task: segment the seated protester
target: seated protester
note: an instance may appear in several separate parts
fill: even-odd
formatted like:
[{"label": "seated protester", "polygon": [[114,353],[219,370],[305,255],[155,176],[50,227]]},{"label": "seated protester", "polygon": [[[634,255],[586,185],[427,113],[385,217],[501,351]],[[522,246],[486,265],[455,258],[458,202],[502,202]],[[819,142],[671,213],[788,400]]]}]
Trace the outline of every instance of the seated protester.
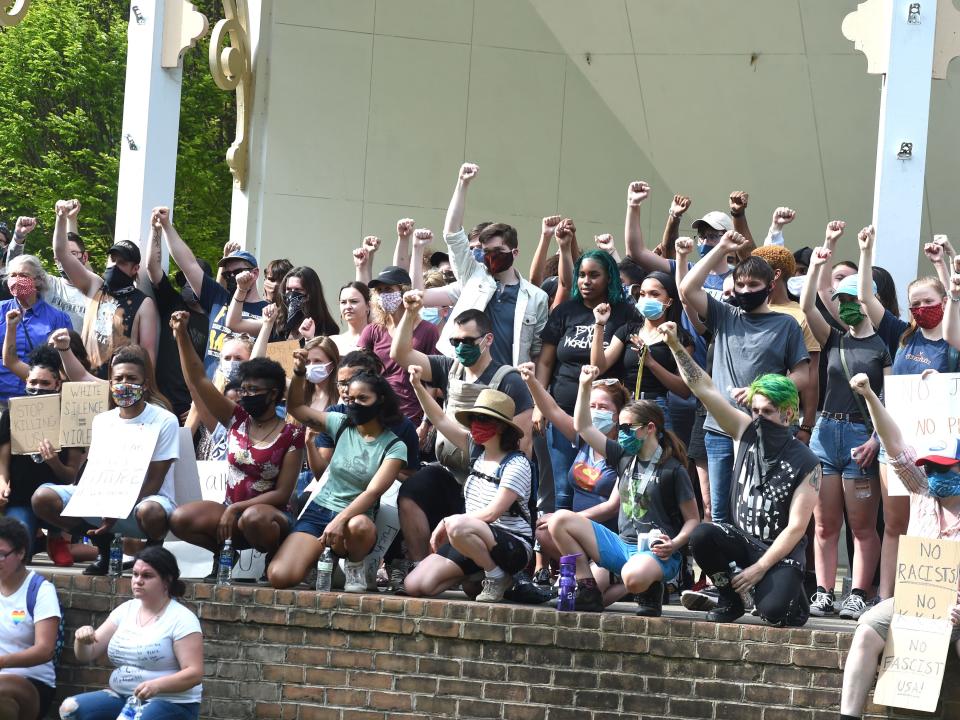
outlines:
[{"label": "seated protester", "polygon": [[197,501],[178,507],[171,520],[171,531],[181,539],[211,551],[215,557],[210,578],[215,580],[219,550],[229,538],[235,551],[252,547],[265,554],[274,553],[293,525],[289,502],[303,461],[304,430],[299,425],[285,422],[276,412],[276,405],[283,401],[286,379],[282,366],[273,360],[258,358],[242,363],[238,368],[239,402],[234,402],[221,393],[206,376],[200,359],[192,347],[187,331],[187,312],[180,311],[171,316],[171,324],[180,354],[180,360],[191,395],[226,429],[227,469],[225,502]]},{"label": "seated protester", "polygon": [[[169,519],[176,507],[174,499],[174,463],[179,456],[179,425],[176,417],[168,410],[169,404],[154,388],[148,355],[139,346],[129,346],[116,350],[110,364],[110,410],[96,415],[92,424],[91,451],[99,444],[106,444],[117,451],[115,430],[124,425],[150,425],[158,427],[158,438],[135,505],[127,518],[78,518],[63,516],[62,512],[77,488],[76,484],[66,485],[44,484],[33,494],[32,503],[34,512],[40,520],[62,529],[73,531],[83,529],[85,521],[99,553],[98,560],[83,571],[87,575],[107,575],[110,546],[114,536],[146,538],[149,544],[160,544],[169,529]],[[66,363],[69,347],[60,348],[66,332],[56,337],[57,347]],[[96,482],[97,478],[89,477],[87,482]]]},{"label": "seated protester", "polygon": [[109,691],[94,691],[67,697],[60,706],[60,717],[69,720],[111,720],[119,715],[130,697],[134,696],[143,702],[141,720],[196,720],[199,716],[204,665],[202,629],[197,615],[177,600],[185,591],[176,559],[168,550],[160,547],[147,547],[135,556],[131,586],[133,598],[119,605],[97,629],[88,625],[76,629],[73,652],[79,662],[91,663],[107,655],[115,668],[109,679]]},{"label": "seated protester", "polygon": [[159,325],[157,310],[154,300],[135,287],[142,256],[137,245],[129,240],[119,240],[108,251],[109,265],[101,278],[70,252],[67,236],[67,216],[73,209],[75,201],[60,200],[56,204],[56,221],[53,237],[54,256],[73,285],[87,296],[89,301],[81,333],[96,376],[104,379],[108,377],[109,363],[115,350],[131,344],[138,344],[147,350],[155,366]]},{"label": "seated protester", "polygon": [[[561,555],[580,554],[577,559],[575,609],[597,612],[626,593],[639,593],[637,615],[655,617],[661,616],[665,583],[678,577],[682,562],[681,550],[699,523],[699,513],[691,482],[686,470],[687,458],[682,444],[672,431],[665,430],[663,410],[652,400],[632,401],[623,408],[616,441],[595,426],[588,403],[588,393],[600,371],[594,365],[582,369],[574,424],[584,441],[611,466],[616,468],[618,478],[610,501],[601,506],[604,513],[615,513],[619,507],[618,534],[586,515],[561,510],[550,518],[548,530]],[[604,594],[591,574],[589,561],[623,578],[623,587]]]},{"label": "seated protester", "polygon": [[[87,454],[84,448],[64,448],[56,453],[50,439],[45,439],[34,455],[12,455],[10,411],[5,409],[0,416],[0,514],[19,520],[27,529],[30,540],[28,544],[26,558],[32,558],[32,546],[39,524],[31,504],[32,495],[43,484],[69,484],[74,482],[77,471]],[[26,384],[26,396],[53,394],[60,392],[62,367],[57,351],[45,345],[39,345],[29,355],[30,369]],[[52,532],[47,542],[47,553],[57,566],[71,566],[73,562],[68,543],[58,534]]]},{"label": "seated protester", "polygon": [[7,720],[39,720],[46,717],[55,694],[56,679],[54,662],[61,612],[54,585],[25,566],[30,540],[24,525],[9,517],[1,517],[0,522],[0,590],[0,718]]},{"label": "seated protester", "polygon": [[[809,608],[803,587],[806,539],[805,535],[818,495],[822,472],[816,456],[793,435],[791,426],[799,413],[799,395],[795,384],[783,375],[769,374],[757,378],[746,390],[752,416],[733,407],[678,342],[675,325],[666,324],[660,328],[677,361],[685,381],[732,440],[739,442],[730,497],[732,522],[701,523],[690,537],[690,548],[695,561],[712,580],[719,593],[719,605],[707,614],[708,621],[733,622],[746,612],[742,596],[751,592],[759,617],[774,625],[802,626],[806,621]],[[700,594],[686,591],[681,598],[686,608],[693,608]]]},{"label": "seated protester", "polygon": [[377,532],[374,521],[380,498],[397,479],[406,461],[407,451],[399,437],[388,428],[401,418],[397,397],[384,377],[365,373],[356,374],[349,382],[346,413],[316,411],[305,404],[304,395],[306,371],[305,352],[295,353],[294,376],[289,389],[288,409],[291,415],[308,428],[333,434],[335,448],[330,462],[328,479],[296,523],[267,570],[267,577],[274,588],[289,588],[301,582],[309,569],[314,566],[325,548],[330,547],[335,555],[345,558],[345,592],[366,592],[367,586],[363,561],[376,544]]},{"label": "seated protester", "polygon": [[[47,304],[42,297],[47,289],[47,277],[37,257],[30,255],[20,255],[10,262],[6,283],[14,297],[0,304],[0,334],[7,335],[8,314],[16,310],[12,332],[15,339],[16,357],[22,360],[36,347],[44,344],[53,330],[71,328],[70,318],[65,313]],[[24,381],[4,365],[0,370],[0,404],[5,405],[10,397],[22,395],[24,391]]]},{"label": "seated protester", "polygon": [[422,384],[420,367],[411,365],[410,378],[427,415],[440,434],[474,461],[463,488],[465,512],[444,518],[435,528],[430,539],[432,554],[417,565],[404,580],[404,591],[411,596],[435,596],[483,570],[482,590],[476,597],[477,602],[498,603],[514,582],[513,575],[524,569],[532,557],[532,527],[529,504],[532,488],[532,469],[529,461],[518,446],[523,431],[511,420],[515,413],[512,399],[504,393],[489,388],[481,391],[474,406],[456,411],[456,421],[446,415]]},{"label": "seated protester", "polygon": [[[542,415],[570,440],[578,444],[578,452],[569,472],[568,481],[573,489],[573,512],[588,519],[597,521],[612,531],[616,531],[616,519],[613,506],[608,507],[617,483],[617,466],[608,462],[605,455],[596,451],[577,434],[573,418],[562,411],[553,398],[535,377],[534,363],[524,363],[518,369]],[[614,442],[618,436],[619,415],[628,400],[628,392],[619,381],[612,377],[593,382],[589,399],[589,407],[593,427]],[[539,513],[537,519],[536,538],[539,548],[534,581],[540,584],[550,584],[550,573],[540,555],[545,555],[548,562],[557,562],[561,555],[546,526],[552,513]]]},{"label": "seated protester", "polygon": [[[918,457],[916,450],[905,442],[902,432],[873,389],[867,374],[856,374],[849,383],[854,392],[863,397],[877,433],[888,455],[891,468],[901,479],[909,492],[909,535],[937,539],[960,540],[960,525],[956,520],[960,513],[960,437],[951,437],[945,448],[930,452]],[[867,695],[877,674],[877,667],[884,649],[894,613],[894,597],[889,597],[860,615],[844,669],[839,716],[844,720],[861,719]],[[960,606],[954,604],[949,611],[952,625],[951,643],[960,655]],[[954,274],[955,281],[951,291],[955,296],[960,290],[960,282]]]},{"label": "seated protester", "polygon": [[[443,355],[427,355],[411,347],[412,318],[417,317],[422,307],[422,292],[413,290],[404,296],[406,312],[394,336],[390,354],[400,366],[416,365],[422,368],[420,379],[446,395],[445,413],[452,417],[458,410],[470,408],[484,389],[491,388],[505,393],[511,398],[515,414],[510,419],[522,431],[521,450],[529,447],[534,400],[514,367],[497,363],[492,356],[494,340],[491,320],[485,312],[471,308],[454,317],[449,340],[455,348],[456,360]],[[396,563],[393,585],[398,586],[402,580],[402,574],[427,556],[430,532],[442,518],[463,512],[461,486],[466,480],[472,465],[471,461],[450,438],[438,433],[435,452],[440,464],[431,464],[404,483],[398,496],[400,523],[408,554],[407,562]]]},{"label": "seated protester", "polygon": [[[171,222],[169,208],[159,207],[154,209],[155,220],[161,227],[172,257],[183,273],[189,285],[199,299],[199,304],[209,317],[209,331],[204,361],[207,377],[212,379],[219,365],[222,347],[226,339],[233,334],[226,323],[227,309],[237,290],[237,275],[248,270],[256,278],[259,273],[256,257],[247,251],[237,250],[222,258],[218,264],[227,288],[222,287],[212,276],[205,272],[189,247],[180,236]],[[266,303],[260,298],[255,281],[243,299],[242,315],[247,319],[259,317]]]}]

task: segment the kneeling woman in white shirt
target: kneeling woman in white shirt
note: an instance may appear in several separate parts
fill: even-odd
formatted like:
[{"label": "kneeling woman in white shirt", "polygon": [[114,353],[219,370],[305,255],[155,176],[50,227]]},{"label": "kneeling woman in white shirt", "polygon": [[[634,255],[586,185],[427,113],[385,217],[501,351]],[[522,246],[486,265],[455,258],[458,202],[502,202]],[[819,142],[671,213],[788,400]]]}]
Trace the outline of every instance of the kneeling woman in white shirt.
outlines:
[{"label": "kneeling woman in white shirt", "polygon": [[55,672],[53,663],[61,611],[53,585],[25,567],[23,563],[30,541],[26,527],[13,517],[0,517],[0,717],[4,720],[34,720],[44,717],[55,693]]},{"label": "kneeling woman in white shirt", "polygon": [[143,704],[142,720],[196,720],[199,716],[203,670],[203,647],[201,629],[197,616],[176,600],[185,590],[175,557],[161,546],[146,548],[135,556],[131,586],[134,598],[116,608],[98,629],[86,625],[76,630],[74,648],[77,660],[91,663],[106,654],[116,668],[111,675],[109,689],[69,697],[60,705],[60,717],[66,720],[97,720],[116,717],[132,695]]}]

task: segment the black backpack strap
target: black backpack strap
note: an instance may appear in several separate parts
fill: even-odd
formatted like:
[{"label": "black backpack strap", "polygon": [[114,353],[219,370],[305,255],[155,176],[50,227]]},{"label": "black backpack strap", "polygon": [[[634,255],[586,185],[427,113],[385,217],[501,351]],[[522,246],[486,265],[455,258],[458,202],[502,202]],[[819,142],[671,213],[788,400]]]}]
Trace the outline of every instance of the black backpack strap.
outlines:
[{"label": "black backpack strap", "polygon": [[334,436],[333,441],[335,447],[341,437],[348,427],[348,424],[345,420],[340,426],[336,432]]},{"label": "black backpack strap", "polygon": [[[384,449],[380,459],[379,466],[383,466],[382,465],[386,458],[387,453],[398,443],[402,442],[400,438],[395,436],[394,438]],[[406,464],[406,461],[403,462]]]}]

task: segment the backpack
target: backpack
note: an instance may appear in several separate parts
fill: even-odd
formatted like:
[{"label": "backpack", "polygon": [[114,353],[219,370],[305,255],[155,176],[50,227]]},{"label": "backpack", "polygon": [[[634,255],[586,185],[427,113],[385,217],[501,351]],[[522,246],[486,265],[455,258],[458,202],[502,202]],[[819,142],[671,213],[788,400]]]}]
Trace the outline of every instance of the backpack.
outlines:
[{"label": "backpack", "polygon": [[[42,575],[35,573],[31,576],[27,590],[26,605],[26,610],[32,621],[34,615],[35,607],[40,587],[47,581]],[[59,620],[58,628],[53,659],[53,664],[55,668],[58,666],[64,645],[65,627],[65,623],[62,611]]]},{"label": "backpack", "polygon": [[[518,498],[505,513],[511,516],[524,518],[529,524],[532,538],[536,537],[537,508],[538,491],[536,486],[538,481],[531,462],[530,466],[531,476],[531,489],[525,506]],[[470,474],[499,486],[500,481],[505,467],[515,457],[522,457],[530,462],[522,451],[516,450],[508,454],[500,461],[495,476],[491,476],[476,469],[476,464],[482,451],[482,446],[472,446],[474,451],[471,455],[471,467]]]}]

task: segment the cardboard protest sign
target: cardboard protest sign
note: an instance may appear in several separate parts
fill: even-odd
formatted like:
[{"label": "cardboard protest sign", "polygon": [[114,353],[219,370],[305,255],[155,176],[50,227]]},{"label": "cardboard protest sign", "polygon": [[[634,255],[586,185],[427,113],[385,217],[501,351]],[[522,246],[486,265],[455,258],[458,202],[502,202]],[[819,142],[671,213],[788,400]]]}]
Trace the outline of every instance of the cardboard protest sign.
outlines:
[{"label": "cardboard protest sign", "polygon": [[[906,443],[913,446],[920,454],[946,441],[951,436],[960,435],[960,373],[934,373],[923,379],[918,375],[889,375],[885,377],[884,398],[886,408],[896,420]],[[908,495],[907,490],[891,471],[888,475],[888,490],[891,495]]]},{"label": "cardboard protest sign", "polygon": [[299,340],[287,340],[289,341],[274,342],[267,344],[267,357],[277,362],[283,367],[288,379],[293,376],[293,368],[294,362],[293,353],[301,348]]},{"label": "cardboard protest sign", "polygon": [[60,450],[60,395],[48,395],[28,396],[11,398],[9,402],[11,430],[11,453],[17,455],[36,454],[40,445],[45,438],[54,445],[54,450]]},{"label": "cardboard protest sign", "polygon": [[227,461],[196,461],[202,500],[223,503],[225,497],[228,466]]},{"label": "cardboard protest sign", "polygon": [[960,542],[901,536],[899,543],[893,618],[880,664],[879,676],[874,694],[874,703],[934,713],[938,702],[951,635],[950,608],[957,603]]},{"label": "cardboard protest sign", "polygon": [[83,475],[73,496],[63,511],[64,516],[103,518],[127,518],[136,503],[158,439],[160,427],[156,425],[122,424],[111,428],[109,441],[92,445]]},{"label": "cardboard protest sign", "polygon": [[65,447],[88,447],[91,443],[91,439],[93,418],[98,414],[109,410],[109,383],[94,381],[92,382],[67,382],[62,384],[60,410],[60,446]]}]

